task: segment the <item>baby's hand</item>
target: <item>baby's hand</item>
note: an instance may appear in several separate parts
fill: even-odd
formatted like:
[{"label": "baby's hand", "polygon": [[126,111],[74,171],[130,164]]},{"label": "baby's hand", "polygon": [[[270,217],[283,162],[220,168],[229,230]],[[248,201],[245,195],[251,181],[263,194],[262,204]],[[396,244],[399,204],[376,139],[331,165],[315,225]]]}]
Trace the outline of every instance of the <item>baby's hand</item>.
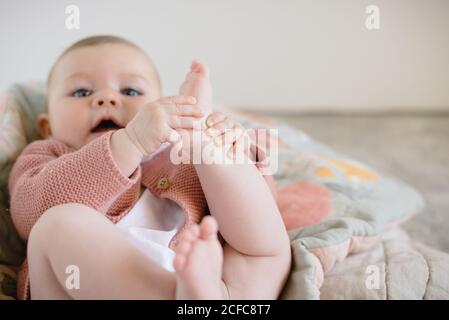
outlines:
[{"label": "baby's hand", "polygon": [[131,141],[141,152],[143,156],[148,155],[157,150],[163,142],[176,142],[180,137],[176,129],[192,129],[194,122],[199,120],[203,116],[203,112],[199,106],[196,106],[196,99],[191,96],[174,96],[172,97],[163,97],[142,107],[130,122],[126,126],[125,131]]},{"label": "baby's hand", "polygon": [[248,134],[244,127],[239,123],[220,112],[216,112],[209,115],[206,120],[207,129],[205,130],[205,134],[211,143],[213,143],[216,148],[220,148],[225,153],[228,158],[233,159],[239,154],[245,156],[249,156],[250,140]]}]

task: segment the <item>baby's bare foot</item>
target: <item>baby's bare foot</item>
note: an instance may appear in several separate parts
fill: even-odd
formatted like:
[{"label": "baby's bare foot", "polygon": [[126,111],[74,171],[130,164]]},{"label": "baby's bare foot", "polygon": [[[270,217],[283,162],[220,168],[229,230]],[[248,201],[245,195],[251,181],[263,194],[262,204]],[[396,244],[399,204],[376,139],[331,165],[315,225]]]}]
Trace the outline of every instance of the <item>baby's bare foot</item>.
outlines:
[{"label": "baby's bare foot", "polygon": [[205,115],[209,115],[212,111],[212,88],[209,77],[209,72],[207,67],[203,64],[195,60],[194,60],[191,65],[190,71],[188,72],[184,81],[180,88],[179,93],[181,95],[186,95],[194,96],[197,100],[197,104],[202,107]]},{"label": "baby's bare foot", "polygon": [[181,300],[186,299],[190,300],[195,299],[206,299],[217,300],[226,298],[225,291],[221,279],[222,275],[223,251],[217,237],[218,226],[216,220],[211,216],[206,216],[202,221],[200,225],[194,225],[186,232],[180,243],[175,250],[176,254],[173,264],[176,272],[177,285],[176,286],[176,299]]}]

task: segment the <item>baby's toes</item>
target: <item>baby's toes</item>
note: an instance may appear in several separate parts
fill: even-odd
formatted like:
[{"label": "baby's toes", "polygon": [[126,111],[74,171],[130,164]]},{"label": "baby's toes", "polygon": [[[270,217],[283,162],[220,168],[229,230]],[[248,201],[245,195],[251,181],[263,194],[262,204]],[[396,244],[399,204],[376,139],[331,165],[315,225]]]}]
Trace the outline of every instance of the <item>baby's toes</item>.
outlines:
[{"label": "baby's toes", "polygon": [[200,232],[199,227],[197,224],[195,224],[191,226],[185,231],[184,232],[180,240],[181,242],[188,241],[192,241],[198,238]]},{"label": "baby's toes", "polygon": [[195,224],[195,225],[190,226],[184,233],[179,241],[179,245],[175,248],[175,252],[181,254],[186,254],[190,251],[193,244],[193,242],[197,241],[198,238],[200,234],[200,230],[199,226]]},{"label": "baby's toes", "polygon": [[193,241],[184,241],[180,243],[179,244],[176,248],[175,251],[177,255],[187,255],[190,251],[191,250]]},{"label": "baby's toes", "polygon": [[187,240],[182,242],[175,248],[175,253],[176,253],[175,257],[173,261],[173,266],[176,271],[182,271],[184,267],[188,258],[188,256],[191,251],[193,247],[194,239],[190,241]]},{"label": "baby's toes", "polygon": [[218,228],[218,224],[215,218],[211,216],[205,216],[201,222],[200,227],[200,238],[205,239],[209,239],[213,238],[217,236]]},{"label": "baby's toes", "polygon": [[177,254],[174,259],[173,262],[173,267],[175,271],[179,272],[183,270],[185,266],[187,259],[187,257],[186,256],[181,254]]},{"label": "baby's toes", "polygon": [[208,67],[205,65],[196,60],[194,60],[193,62],[192,60],[191,70],[204,76],[207,77],[209,73]]}]

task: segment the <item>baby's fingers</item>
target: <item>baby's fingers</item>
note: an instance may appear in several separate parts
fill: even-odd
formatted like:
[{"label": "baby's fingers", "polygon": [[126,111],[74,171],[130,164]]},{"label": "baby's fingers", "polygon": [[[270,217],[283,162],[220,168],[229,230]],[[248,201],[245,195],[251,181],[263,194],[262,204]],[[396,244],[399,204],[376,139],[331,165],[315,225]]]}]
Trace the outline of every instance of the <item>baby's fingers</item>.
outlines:
[{"label": "baby's fingers", "polygon": [[173,129],[191,129],[200,128],[200,121],[198,118],[194,117],[185,116],[169,115],[168,118],[168,125]]},{"label": "baby's fingers", "polygon": [[168,109],[168,113],[173,115],[182,116],[191,116],[195,117],[200,118],[204,115],[203,111],[201,107],[197,105],[189,105],[175,104],[171,104],[167,107]]},{"label": "baby's fingers", "polygon": [[181,137],[181,136],[177,131],[170,128],[168,136],[168,140],[170,143],[174,143],[178,142]]},{"label": "baby's fingers", "polygon": [[217,145],[223,145],[232,144],[239,140],[242,135],[243,135],[245,131],[243,127],[239,124],[235,123],[232,129],[225,129],[222,134],[215,137],[213,142]]},{"label": "baby's fingers", "polygon": [[193,105],[197,103],[196,98],[192,96],[171,96],[167,97],[162,97],[157,101],[163,104],[173,104],[178,105],[176,104],[185,105]]},{"label": "baby's fingers", "polygon": [[250,143],[250,138],[248,134],[244,131],[242,132],[244,133],[240,135],[235,142],[227,152],[227,156],[232,159],[236,159],[234,158],[239,154],[248,156]]},{"label": "baby's fingers", "polygon": [[222,121],[226,119],[226,117],[223,113],[219,112],[215,112],[211,114],[206,118],[206,126],[208,127],[212,127],[217,123]]},{"label": "baby's fingers", "polygon": [[210,137],[214,137],[222,134],[226,131],[232,129],[237,128],[237,126],[242,126],[230,118],[224,118],[224,119],[214,123],[210,128],[206,129],[205,133]]}]

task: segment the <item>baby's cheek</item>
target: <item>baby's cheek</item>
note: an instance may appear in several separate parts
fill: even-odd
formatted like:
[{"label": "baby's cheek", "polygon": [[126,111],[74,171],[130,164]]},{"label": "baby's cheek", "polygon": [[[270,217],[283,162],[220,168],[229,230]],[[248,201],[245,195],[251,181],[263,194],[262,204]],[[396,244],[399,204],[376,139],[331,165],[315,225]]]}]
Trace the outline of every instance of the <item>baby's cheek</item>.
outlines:
[{"label": "baby's cheek", "polygon": [[145,106],[148,102],[146,100],[142,99],[138,99],[138,101],[135,101],[124,108],[124,115],[125,125],[131,121],[141,108]]},{"label": "baby's cheek", "polygon": [[80,116],[75,113],[70,113],[55,119],[54,124],[53,137],[73,147],[78,148],[83,145],[86,141],[90,134],[90,121],[85,117]]}]

